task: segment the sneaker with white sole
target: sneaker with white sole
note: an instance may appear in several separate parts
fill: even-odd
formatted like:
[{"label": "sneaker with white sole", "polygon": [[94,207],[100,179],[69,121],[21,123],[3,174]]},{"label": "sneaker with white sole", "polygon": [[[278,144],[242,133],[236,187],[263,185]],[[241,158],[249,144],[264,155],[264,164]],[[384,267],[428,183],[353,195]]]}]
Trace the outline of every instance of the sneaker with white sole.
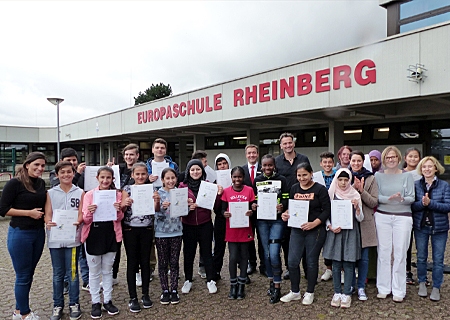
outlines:
[{"label": "sneaker with white sole", "polygon": [[335,293],[333,296],[331,303],[331,306],[336,307],[340,307],[341,305],[341,294],[339,293]]},{"label": "sneaker with white sole", "polygon": [[207,276],[206,275],[205,267],[199,267],[198,273],[201,277],[202,279],[206,279]]},{"label": "sneaker with white sole", "polygon": [[300,292],[296,293],[295,293],[291,291],[289,293],[280,298],[280,301],[287,303],[293,301],[299,300],[301,299],[301,295]]},{"label": "sneaker with white sole", "polygon": [[303,297],[302,304],[307,305],[309,305],[313,303],[314,299],[314,293],[305,292],[304,296]]},{"label": "sneaker with white sole", "polygon": [[365,292],[365,289],[363,288],[359,288],[358,291],[358,298],[360,301],[364,301],[368,300],[368,298]]},{"label": "sneaker with white sole", "polygon": [[216,283],[214,280],[209,280],[211,281],[207,282],[207,287],[209,291],[210,294],[213,294],[217,292],[217,288]]},{"label": "sneaker with white sole", "polygon": [[136,273],[136,286],[141,287],[142,285],[142,278],[140,274],[141,273]]},{"label": "sneaker with white sole", "polygon": [[50,316],[50,320],[60,320],[62,318],[63,312],[63,308],[58,306],[57,306],[53,308],[53,312],[51,318]]},{"label": "sneaker with white sole", "polygon": [[22,320],[22,316],[19,314],[15,313],[15,311],[14,311],[12,316],[12,320]]},{"label": "sneaker with white sole", "polygon": [[182,293],[184,294],[188,294],[190,291],[192,287],[192,282],[188,280],[186,280],[181,290]]},{"label": "sneaker with white sole", "polygon": [[112,279],[112,284],[113,286],[119,284],[119,281],[117,277]]},{"label": "sneaker with white sole", "polygon": [[350,308],[351,304],[351,297],[352,296],[348,295],[343,294],[342,296],[341,294],[341,303],[340,307],[343,308]]},{"label": "sneaker with white sole", "polygon": [[83,283],[81,288],[82,290],[90,292],[90,288],[89,283]]},{"label": "sneaker with white sole", "polygon": [[31,311],[24,319],[25,320],[39,320],[40,318],[37,314]]},{"label": "sneaker with white sole", "polygon": [[69,306],[69,316],[70,320],[77,320],[81,318],[82,314],[81,310],[80,309],[80,305],[77,303],[74,304]]},{"label": "sneaker with white sole", "polygon": [[328,269],[327,268],[321,277],[322,282],[323,281],[327,281],[331,279],[332,277],[332,270]]},{"label": "sneaker with white sole", "polygon": [[108,312],[109,315],[115,315],[119,313],[119,309],[115,306],[113,304],[111,300],[106,303],[103,303],[102,309]]}]

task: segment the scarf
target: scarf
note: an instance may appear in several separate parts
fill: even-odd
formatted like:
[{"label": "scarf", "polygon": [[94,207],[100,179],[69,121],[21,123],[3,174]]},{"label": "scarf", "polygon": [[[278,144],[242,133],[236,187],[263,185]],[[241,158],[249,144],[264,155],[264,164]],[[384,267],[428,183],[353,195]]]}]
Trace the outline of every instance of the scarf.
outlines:
[{"label": "scarf", "polygon": [[352,173],[346,168],[342,168],[337,171],[328,191],[331,200],[335,200],[335,195],[340,199],[346,200],[350,200],[357,199],[359,203],[359,205],[362,209],[362,205],[360,195],[351,185],[351,183],[348,184],[346,189],[342,190],[338,185],[338,180],[339,176],[342,172],[346,172],[349,176],[349,179],[351,182],[352,178]]},{"label": "scarf", "polygon": [[[188,162],[188,163],[186,167],[186,172],[184,181],[188,186],[189,189],[194,193],[195,197],[197,197],[200,185],[202,180],[205,180],[206,176],[206,172],[201,161],[197,159],[193,159]],[[190,168],[194,165],[195,165],[199,166],[202,170],[202,174],[201,178],[196,180],[191,177],[190,174]]]},{"label": "scarf", "polygon": [[373,173],[364,167],[361,167],[363,168],[359,171],[355,171],[351,170],[351,175],[352,173],[353,177],[351,180],[352,185],[355,177],[359,179],[360,181],[362,178],[366,179],[370,176],[374,174]]}]

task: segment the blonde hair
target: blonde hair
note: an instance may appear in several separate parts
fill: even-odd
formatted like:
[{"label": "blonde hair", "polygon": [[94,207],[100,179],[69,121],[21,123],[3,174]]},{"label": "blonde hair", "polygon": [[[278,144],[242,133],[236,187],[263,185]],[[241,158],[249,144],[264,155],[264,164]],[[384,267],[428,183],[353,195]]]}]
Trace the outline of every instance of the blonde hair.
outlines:
[{"label": "blonde hair", "polygon": [[422,168],[423,164],[427,161],[432,161],[437,171],[436,174],[437,175],[443,174],[445,171],[445,169],[435,157],[431,156],[426,156],[420,161],[416,169],[417,173],[420,175],[422,175]]},{"label": "blonde hair", "polygon": [[392,151],[394,151],[396,154],[398,159],[398,163],[400,163],[402,159],[402,155],[399,149],[395,146],[387,146],[383,151],[381,157],[381,159],[383,166],[386,166],[385,162],[385,158],[388,153]]}]

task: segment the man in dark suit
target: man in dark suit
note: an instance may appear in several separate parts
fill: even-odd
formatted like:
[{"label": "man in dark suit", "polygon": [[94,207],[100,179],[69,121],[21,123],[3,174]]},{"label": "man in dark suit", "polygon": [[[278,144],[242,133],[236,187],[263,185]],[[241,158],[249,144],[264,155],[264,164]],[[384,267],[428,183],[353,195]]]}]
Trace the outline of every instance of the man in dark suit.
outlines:
[{"label": "man in dark suit", "polygon": [[[245,173],[244,180],[244,184],[253,188],[253,183],[254,179],[257,175],[261,174],[261,165],[258,161],[259,155],[259,147],[253,144],[250,144],[245,147],[245,153],[248,163],[242,166]],[[248,274],[252,274],[256,270],[257,264],[257,259],[255,246],[251,244],[249,247],[249,261],[247,271]],[[264,253],[262,245],[258,235],[258,254],[260,261],[260,268],[259,266],[260,273],[265,274],[265,264]],[[255,233],[257,219],[256,215],[252,215],[250,218],[252,222],[253,232]]]}]

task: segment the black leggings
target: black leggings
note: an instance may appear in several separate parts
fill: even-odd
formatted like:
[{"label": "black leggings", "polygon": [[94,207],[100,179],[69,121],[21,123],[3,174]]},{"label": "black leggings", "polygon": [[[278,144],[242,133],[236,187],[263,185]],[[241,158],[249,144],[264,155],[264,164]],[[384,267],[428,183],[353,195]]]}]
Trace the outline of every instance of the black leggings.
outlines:
[{"label": "black leggings", "polygon": [[237,278],[237,270],[238,264],[241,266],[245,266],[249,256],[248,252],[249,244],[253,242],[228,242],[229,256],[229,265],[230,283],[236,283],[237,279],[241,283],[245,284],[247,276],[247,267],[241,267],[240,270],[239,280]]},{"label": "black leggings", "polygon": [[226,227],[226,220],[224,217],[216,215],[214,226],[214,244],[213,265],[215,274],[220,274],[221,270],[223,266],[223,261],[225,253],[226,247],[225,237]]},{"label": "black leggings", "polygon": [[211,221],[209,221],[200,225],[193,225],[183,224],[183,244],[184,266],[185,279],[192,282],[193,276],[193,265],[196,253],[198,243],[200,247],[200,254],[204,264],[208,283],[214,278],[212,255],[213,225]]},{"label": "black leggings", "polygon": [[178,236],[176,237],[172,237],[156,238],[156,244],[158,256],[158,272],[160,280],[162,291],[169,291],[168,278],[167,271],[168,273],[168,267],[170,264],[171,291],[177,291],[178,286],[179,266],[179,260],[182,242],[182,236]]},{"label": "black leggings", "polygon": [[152,246],[153,235],[154,233],[152,227],[123,227],[123,239],[127,257],[127,281],[129,294],[131,299],[137,298],[136,281],[136,271],[140,265],[141,266],[142,280],[142,295],[149,294],[150,270],[150,257]]}]

